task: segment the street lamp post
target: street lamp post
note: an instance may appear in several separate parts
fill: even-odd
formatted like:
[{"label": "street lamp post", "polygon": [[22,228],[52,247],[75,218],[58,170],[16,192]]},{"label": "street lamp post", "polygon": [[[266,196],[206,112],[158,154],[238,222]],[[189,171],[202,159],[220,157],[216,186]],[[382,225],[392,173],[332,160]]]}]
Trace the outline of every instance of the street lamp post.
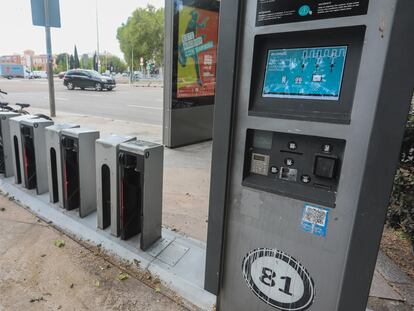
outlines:
[{"label": "street lamp post", "polygon": [[97,37],[97,53],[98,71],[100,74],[101,70],[100,55],[99,48],[100,50],[99,43],[99,24],[98,7],[98,0],[96,0],[96,19]]},{"label": "street lamp post", "polygon": [[47,58],[48,79],[49,89],[50,114],[51,117],[56,117],[55,98],[54,80],[53,73],[53,59],[51,41],[50,19],[49,12],[49,0],[44,0],[45,16],[45,25],[46,23],[45,30],[46,36]]}]

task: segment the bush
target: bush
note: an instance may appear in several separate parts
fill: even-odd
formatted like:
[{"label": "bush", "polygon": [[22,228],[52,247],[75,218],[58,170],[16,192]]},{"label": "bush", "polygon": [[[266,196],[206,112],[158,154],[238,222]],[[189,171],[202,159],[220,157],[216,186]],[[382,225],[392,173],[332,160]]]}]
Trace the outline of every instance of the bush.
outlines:
[{"label": "bush", "polygon": [[387,224],[391,227],[397,230],[403,230],[410,238],[414,248],[414,114],[412,109],[409,119],[407,123],[407,127],[402,146],[401,153],[400,164],[395,177],[393,190],[387,217]]}]

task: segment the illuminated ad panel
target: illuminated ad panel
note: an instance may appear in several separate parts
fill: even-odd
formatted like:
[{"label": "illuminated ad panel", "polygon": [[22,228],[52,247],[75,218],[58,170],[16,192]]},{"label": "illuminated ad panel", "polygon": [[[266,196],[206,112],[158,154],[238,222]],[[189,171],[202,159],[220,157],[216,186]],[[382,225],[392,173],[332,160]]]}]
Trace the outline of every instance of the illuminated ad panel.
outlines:
[{"label": "illuminated ad panel", "polygon": [[332,47],[324,47],[302,48],[268,50],[268,54],[262,96],[265,97],[299,99],[306,99],[338,101],[340,97],[343,76],[348,49],[347,46],[336,46]]},{"label": "illuminated ad panel", "polygon": [[179,10],[178,50],[177,75],[177,98],[188,98],[206,96],[215,96],[217,49],[219,16],[218,12],[183,5]]}]

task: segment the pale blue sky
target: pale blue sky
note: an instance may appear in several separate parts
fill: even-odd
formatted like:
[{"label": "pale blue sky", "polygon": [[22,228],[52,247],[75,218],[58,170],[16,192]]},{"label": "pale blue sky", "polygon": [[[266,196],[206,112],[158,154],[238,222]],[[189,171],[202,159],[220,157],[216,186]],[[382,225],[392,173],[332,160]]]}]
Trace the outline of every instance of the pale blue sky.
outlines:
[{"label": "pale blue sky", "polygon": [[[75,43],[77,45],[79,53],[91,53],[96,50],[96,29],[95,10],[96,0],[60,0],[61,11],[62,29],[52,29],[52,45],[53,53],[72,52]],[[26,49],[32,49],[38,54],[42,54],[46,52],[44,28],[32,26],[30,0],[1,0],[0,35],[0,55],[12,54],[16,53],[20,54]],[[144,7],[149,3],[157,7],[164,6],[164,0],[98,0],[99,14],[100,40],[100,49],[102,54],[105,50],[122,57],[116,37],[116,31],[123,21],[124,23],[136,7]]]}]

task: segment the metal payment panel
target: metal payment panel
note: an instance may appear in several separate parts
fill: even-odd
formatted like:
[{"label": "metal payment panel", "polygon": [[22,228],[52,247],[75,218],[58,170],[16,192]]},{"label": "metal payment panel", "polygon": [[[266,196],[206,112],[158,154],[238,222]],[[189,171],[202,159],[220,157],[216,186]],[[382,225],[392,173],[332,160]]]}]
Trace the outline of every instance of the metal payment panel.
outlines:
[{"label": "metal payment panel", "polygon": [[159,239],[161,238],[162,216],[163,163],[164,155],[164,146],[157,144],[138,140],[133,142],[122,143],[119,148],[119,167],[120,207],[119,211],[121,238],[126,239],[136,234],[141,234],[140,239],[140,248],[145,251]]},{"label": "metal payment panel", "polygon": [[19,113],[9,112],[0,112],[0,131],[1,147],[2,147],[0,156],[2,159],[1,169],[3,173],[6,178],[13,176],[14,172],[13,163],[13,154],[12,150],[13,146],[12,142],[10,139],[10,126],[9,119],[20,115]]},{"label": "metal payment panel", "polygon": [[21,184],[26,188],[26,184],[25,182],[23,172],[24,165],[23,158],[23,151],[21,147],[21,132],[20,125],[21,121],[31,119],[39,119],[39,117],[32,115],[25,115],[21,116],[15,117],[9,119],[10,134],[12,146],[12,155],[14,175],[16,184]]},{"label": "metal payment panel", "polygon": [[127,136],[111,135],[111,136],[96,140],[96,174],[97,196],[97,216],[98,228],[103,230],[110,226],[112,236],[119,236],[119,224],[118,211],[119,205],[118,186],[118,157],[119,145],[129,141],[136,140],[136,138],[131,136]]},{"label": "metal payment panel", "polygon": [[394,176],[414,86],[414,42],[410,39],[414,30],[414,2],[405,0],[309,1],[284,0],[274,1],[261,0],[243,1],[234,0],[221,2],[218,69],[206,270],[206,289],[218,295],[217,310],[350,311],[363,311],[366,307]]},{"label": "metal payment panel", "polygon": [[64,199],[64,209],[75,209],[79,208],[79,214],[82,219],[95,211],[97,207],[96,198],[96,169],[95,142],[99,137],[99,131],[83,128],[62,129],[61,140],[61,144],[63,167]]},{"label": "metal payment panel", "polygon": [[33,181],[33,185],[36,190],[37,194],[42,194],[49,191],[48,183],[47,168],[46,144],[45,133],[45,128],[54,124],[53,121],[40,118],[38,119],[30,119],[22,120],[20,124],[23,154],[24,166],[23,174],[24,176],[26,187],[30,189],[30,185]]},{"label": "metal payment panel", "polygon": [[54,203],[58,203],[59,206],[63,208],[63,193],[62,170],[61,137],[61,132],[63,129],[67,129],[79,127],[79,125],[71,124],[56,124],[45,129],[46,149],[47,165],[48,179],[50,202]]}]

